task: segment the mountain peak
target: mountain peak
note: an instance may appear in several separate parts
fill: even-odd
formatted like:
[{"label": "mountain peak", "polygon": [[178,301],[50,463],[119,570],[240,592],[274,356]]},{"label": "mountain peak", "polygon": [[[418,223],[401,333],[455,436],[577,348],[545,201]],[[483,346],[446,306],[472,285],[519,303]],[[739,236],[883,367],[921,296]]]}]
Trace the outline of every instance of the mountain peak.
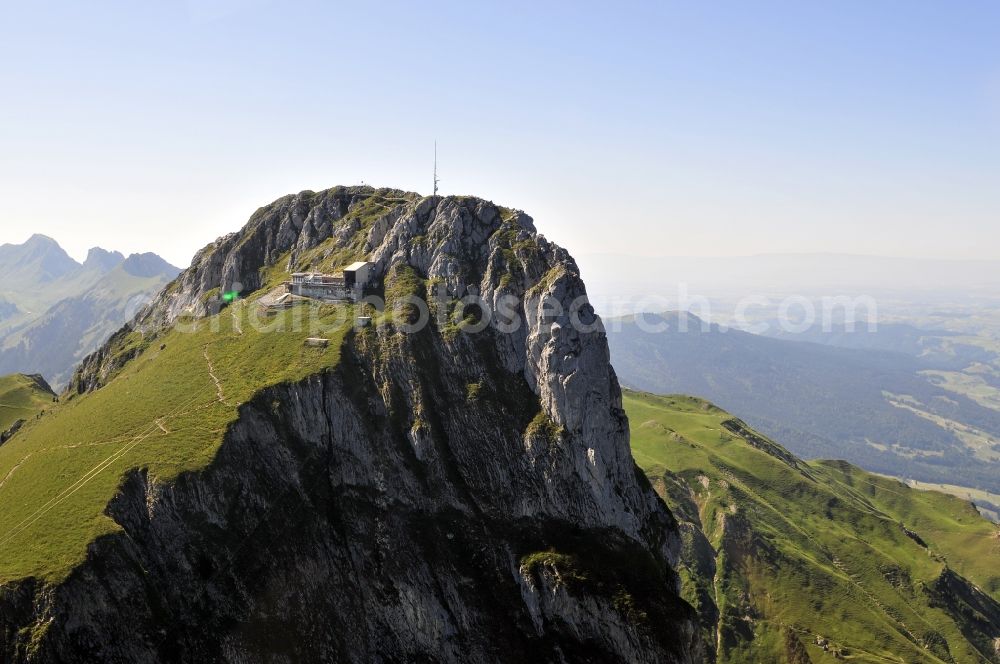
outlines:
[{"label": "mountain peak", "polygon": [[57,241],[49,236],[39,233],[35,233],[28,238],[24,245],[41,245],[54,246],[58,247],[59,245]]},{"label": "mountain peak", "polygon": [[134,253],[125,258],[122,264],[123,269],[130,275],[140,277],[146,277],[165,276],[172,278],[182,271],[178,268],[170,264],[155,253],[147,252],[145,253]]},{"label": "mountain peak", "polygon": [[[275,588],[305,589],[301,613],[289,614],[283,643],[307,643],[313,634],[359,634],[348,661],[436,659],[492,662],[501,643],[514,660],[560,661],[602,643],[598,661],[700,662],[694,611],[675,594],[681,581],[672,568],[682,543],[673,518],[632,462],[619,387],[609,362],[606,338],[570,254],[536,233],[528,215],[472,197],[427,197],[390,190],[339,188],[286,196],[254,213],[245,227],[200,251],[189,268],[156,300],[80,366],[56,423],[69,429],[78,413],[110,427],[86,432],[97,443],[136,429],[152,398],[158,412],[187,413],[210,438],[186,435],[174,422],[119,466],[119,475],[103,474],[79,518],[107,515],[121,528],[90,549],[86,533],[65,532],[83,567],[43,635],[45,652],[73,652],[76,643],[89,642],[132,659],[163,659],[154,652],[162,629],[204,616],[207,625],[228,624],[234,606],[244,624],[264,624]],[[290,324],[279,333],[256,324],[261,299],[298,270],[335,271],[364,258],[370,265],[366,288],[386,298],[390,313],[373,325],[354,326],[360,304],[312,302],[278,314]],[[415,326],[409,302],[424,297],[431,283],[446,300],[431,304],[462,315],[466,295],[475,295],[483,327],[434,316]],[[105,587],[144,588],[136,603],[102,602],[80,630],[73,597],[93,597]],[[291,324],[306,308],[321,314],[326,352],[312,352],[316,329]],[[196,459],[182,481],[164,483],[160,452],[172,459]],[[195,659],[219,659],[215,629],[205,629],[206,641],[184,646]],[[208,304],[219,288],[240,290],[246,303],[222,312]],[[292,661],[344,650],[332,641],[288,654]],[[519,300],[508,323],[491,319],[490,302],[509,302]],[[27,612],[10,631],[25,634],[49,616]],[[399,619],[399,596],[414,597],[414,620]],[[237,657],[253,659],[253,643],[224,644]],[[93,466],[82,439],[71,453],[81,466]],[[349,560],[372,561],[362,574],[342,574]],[[181,317],[211,317],[210,325],[174,326]],[[455,644],[454,655],[439,657],[442,632]],[[19,445],[48,445],[37,427]],[[560,579],[572,576],[582,580],[565,593]],[[212,535],[198,538],[200,523],[213,523]],[[408,552],[403,565],[391,562],[394,551]],[[424,615],[443,616],[429,630]],[[359,611],[354,598],[374,598]]]},{"label": "mountain peak", "polygon": [[80,264],[73,260],[53,238],[40,234],[35,234],[22,244],[6,244],[0,247],[0,276],[9,284],[24,284],[47,283],[79,268]]},{"label": "mountain peak", "polygon": [[51,396],[56,396],[55,392],[45,378],[40,374],[20,374],[21,379],[34,390],[40,393]]},{"label": "mountain peak", "polygon": [[122,262],[125,258],[119,251],[109,251],[99,247],[94,247],[89,250],[83,265],[85,269],[95,268],[105,272],[113,268]]}]

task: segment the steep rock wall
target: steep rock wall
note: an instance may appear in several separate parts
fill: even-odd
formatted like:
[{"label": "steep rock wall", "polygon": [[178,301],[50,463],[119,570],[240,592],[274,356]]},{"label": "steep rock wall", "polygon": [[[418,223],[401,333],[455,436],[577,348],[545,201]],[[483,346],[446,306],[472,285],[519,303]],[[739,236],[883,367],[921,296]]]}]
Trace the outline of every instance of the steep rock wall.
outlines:
[{"label": "steep rock wall", "polygon": [[[87,563],[56,588],[25,581],[0,590],[5,657],[15,661],[578,661],[695,662],[702,656],[693,611],[677,596],[677,578],[671,567],[680,544],[674,519],[630,459],[627,423],[601,323],[587,303],[576,265],[565,251],[536,234],[530,218],[477,199],[441,199],[356,188],[287,197],[257,212],[242,232],[219,240],[125,331],[169,325],[184,313],[202,315],[206,293],[236,282],[253,291],[264,268],[335,239],[333,249],[360,237],[381,285],[400,269],[412,270],[426,284],[440,284],[451,299],[474,293],[490,304],[512,296],[513,331],[494,321],[478,334],[434,324],[408,335],[393,324],[349,333],[339,365],[300,383],[269,386],[243,407],[211,466],[166,485],[136,468],[107,510],[123,531],[93,543]],[[95,390],[115,371],[114,339],[78,371],[77,389]],[[350,211],[376,194],[394,199],[375,220],[360,220]]]}]

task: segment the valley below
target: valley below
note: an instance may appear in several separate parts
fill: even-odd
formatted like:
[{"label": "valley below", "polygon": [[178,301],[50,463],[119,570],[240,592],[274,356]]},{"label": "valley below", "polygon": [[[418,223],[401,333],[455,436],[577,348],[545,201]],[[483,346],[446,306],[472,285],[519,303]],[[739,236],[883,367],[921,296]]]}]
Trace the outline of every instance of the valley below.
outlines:
[{"label": "valley below", "polygon": [[994,375],[1000,368],[1000,357],[990,349],[986,328],[978,328],[975,338],[937,328],[919,328],[903,323],[884,323],[871,333],[863,326],[852,332],[807,332],[795,335],[764,336],[709,323],[690,314],[670,312],[610,320],[608,334],[614,365],[625,386],[658,393],[685,393],[703,397],[741,416],[754,427],[785,444],[794,453],[808,459],[844,459],[869,470],[979,500],[986,515],[997,511],[988,496],[1000,493],[1000,419]]}]

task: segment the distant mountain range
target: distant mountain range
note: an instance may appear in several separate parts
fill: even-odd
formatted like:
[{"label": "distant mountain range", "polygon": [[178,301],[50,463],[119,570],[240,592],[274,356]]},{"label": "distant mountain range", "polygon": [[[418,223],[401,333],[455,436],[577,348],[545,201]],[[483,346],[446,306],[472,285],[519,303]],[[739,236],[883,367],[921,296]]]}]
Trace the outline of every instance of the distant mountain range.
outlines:
[{"label": "distant mountain range", "polygon": [[42,235],[34,235],[22,244],[5,244],[0,247],[0,374],[26,373],[43,375],[57,389],[66,384],[76,363],[134,315],[135,311],[179,273],[179,269],[152,253],[125,255],[93,247],[82,264],[75,261],[52,239]]},{"label": "distant mountain range", "polygon": [[[947,347],[951,353],[930,352],[914,339],[908,345],[900,340],[916,336],[912,330],[882,326],[880,331],[894,340],[889,344],[911,352],[889,352],[878,348],[886,344],[858,334],[848,343],[842,335],[815,333],[814,338],[827,340],[825,344],[764,337],[715,325],[707,326],[693,314],[648,314],[644,321],[663,330],[645,332],[634,317],[612,320],[607,325],[612,361],[623,385],[652,392],[693,394],[712,400],[806,458],[842,458],[876,472],[936,483],[948,483],[1000,493],[1000,412],[978,395],[948,388],[945,378],[966,375],[947,371],[982,358],[982,349],[955,345]],[[871,348],[846,348],[835,344],[857,343]],[[681,316],[688,317],[685,333]]]}]

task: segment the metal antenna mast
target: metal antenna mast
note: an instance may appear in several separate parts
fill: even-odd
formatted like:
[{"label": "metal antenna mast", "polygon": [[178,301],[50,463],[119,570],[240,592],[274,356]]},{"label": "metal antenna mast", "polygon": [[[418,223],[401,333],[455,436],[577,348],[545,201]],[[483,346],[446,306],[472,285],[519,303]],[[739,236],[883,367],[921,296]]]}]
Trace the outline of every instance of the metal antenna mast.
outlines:
[{"label": "metal antenna mast", "polygon": [[433,189],[433,195],[436,196],[438,192],[438,185],[439,181],[437,173],[437,158],[436,139],[434,145],[434,166]]}]

